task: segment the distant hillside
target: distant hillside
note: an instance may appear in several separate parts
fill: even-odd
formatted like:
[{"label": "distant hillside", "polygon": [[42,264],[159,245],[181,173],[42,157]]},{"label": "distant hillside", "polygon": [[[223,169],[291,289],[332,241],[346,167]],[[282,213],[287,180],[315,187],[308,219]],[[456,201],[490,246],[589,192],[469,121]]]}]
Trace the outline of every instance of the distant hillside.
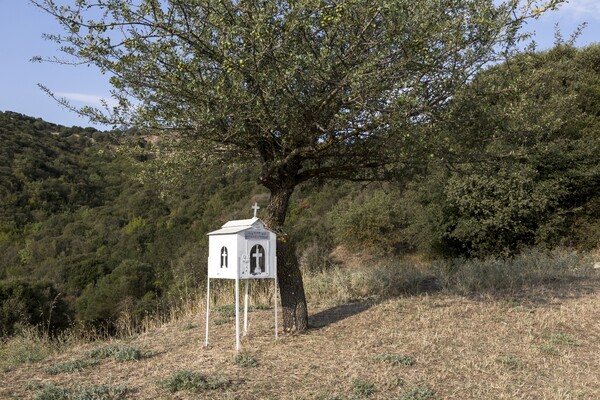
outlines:
[{"label": "distant hillside", "polygon": [[51,329],[64,326],[74,319],[99,324],[115,320],[124,307],[140,318],[147,312],[155,312],[169,302],[166,294],[180,287],[199,284],[204,275],[204,241],[204,234],[224,221],[232,210],[238,210],[250,201],[257,186],[244,175],[215,171],[190,179],[189,184],[167,199],[161,198],[157,188],[141,185],[135,176],[136,168],[129,158],[119,151],[123,138],[121,132],[100,132],[92,128],[67,128],[15,113],[0,113],[0,301],[0,334],[11,334],[16,323],[49,324]]},{"label": "distant hillside", "polygon": [[68,210],[73,211],[83,205],[95,206],[99,204],[103,195],[100,190],[103,185],[98,180],[97,165],[106,162],[109,158],[94,153],[93,146],[98,140],[105,143],[111,139],[110,134],[99,132],[92,128],[67,128],[12,112],[2,112],[0,116],[0,192],[3,201],[0,205],[0,226],[3,231],[17,231],[49,214]]}]

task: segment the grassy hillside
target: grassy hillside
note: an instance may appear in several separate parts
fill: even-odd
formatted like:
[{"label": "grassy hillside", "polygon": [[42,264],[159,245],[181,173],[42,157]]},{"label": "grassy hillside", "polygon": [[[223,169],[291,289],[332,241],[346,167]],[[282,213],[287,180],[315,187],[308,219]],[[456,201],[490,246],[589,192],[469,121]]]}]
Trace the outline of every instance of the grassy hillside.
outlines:
[{"label": "grassy hillside", "polygon": [[[209,347],[204,349],[204,302],[199,298],[177,317],[149,328],[142,334],[105,341],[63,343],[59,348],[50,348],[40,339],[22,337],[3,343],[0,354],[4,370],[0,382],[0,398],[63,399],[322,399],[396,399],[409,400],[454,399],[590,399],[600,397],[600,387],[594,372],[600,365],[600,278],[589,262],[591,258],[572,258],[567,272],[549,282],[516,286],[510,290],[481,290],[479,295],[460,295],[457,290],[429,291],[417,290],[411,295],[349,302],[353,281],[381,278],[381,271],[360,272],[351,266],[341,269],[329,280],[321,273],[308,274],[306,281],[310,302],[312,329],[301,335],[283,336],[275,343],[273,331],[273,309],[268,307],[268,290],[252,298],[249,322],[249,335],[242,340],[242,352],[236,356],[231,287],[223,291],[211,313]],[[346,291],[347,297],[333,295]]]}]

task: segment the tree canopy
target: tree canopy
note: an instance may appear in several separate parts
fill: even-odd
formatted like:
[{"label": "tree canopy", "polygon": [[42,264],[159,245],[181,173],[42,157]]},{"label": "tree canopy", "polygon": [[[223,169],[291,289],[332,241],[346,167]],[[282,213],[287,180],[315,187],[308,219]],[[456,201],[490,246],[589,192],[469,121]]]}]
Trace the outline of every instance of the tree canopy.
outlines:
[{"label": "tree canopy", "polygon": [[199,158],[258,160],[264,166],[259,180],[269,188],[292,185],[316,177],[371,179],[385,173],[379,167],[391,167],[400,155],[410,159],[410,131],[417,123],[430,120],[445,106],[457,88],[463,86],[483,64],[498,60],[518,40],[520,27],[524,19],[558,3],[553,1],[543,6],[511,0],[496,6],[492,0],[363,1],[247,1],[177,0],[113,1],[79,0],[68,6],[49,1],[34,1],[59,19],[67,34],[52,36],[76,62],[93,63],[111,74],[110,79],[120,106],[107,115],[88,108],[80,110],[94,119],[108,122],[176,129],[188,149],[200,150]]},{"label": "tree canopy", "polygon": [[[519,30],[524,21],[560,4],[561,0],[547,2],[508,0],[498,4],[492,0],[349,0],[345,1],[317,0],[75,0],[59,6],[54,0],[32,0],[36,4],[55,16],[65,29],[65,35],[50,35],[76,63],[93,63],[109,74],[119,106],[106,113],[84,107],[80,112],[102,122],[124,123],[171,132],[168,138],[178,145],[177,155],[187,154],[186,161],[256,163],[262,168],[257,180],[272,192],[264,220],[273,230],[282,228],[290,197],[296,185],[314,178],[365,180],[385,179],[405,164],[419,160],[427,136],[419,133],[419,127],[430,122],[445,108],[457,89],[465,85],[481,67],[508,54],[520,38]],[[295,262],[282,253],[278,270],[284,313],[284,327],[301,330],[307,326],[306,310],[300,274]],[[300,316],[287,319],[289,309]]]}]

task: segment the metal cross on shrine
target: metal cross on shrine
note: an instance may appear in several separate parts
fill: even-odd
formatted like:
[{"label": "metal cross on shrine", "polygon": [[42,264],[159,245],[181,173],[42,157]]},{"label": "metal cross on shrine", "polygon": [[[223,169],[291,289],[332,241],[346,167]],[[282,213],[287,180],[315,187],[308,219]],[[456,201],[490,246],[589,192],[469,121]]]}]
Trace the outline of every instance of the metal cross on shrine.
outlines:
[{"label": "metal cross on shrine", "polygon": [[262,255],[258,249],[258,246],[256,249],[256,253],[252,254],[252,257],[256,258],[256,265],[260,265],[260,259],[262,256]]},{"label": "metal cross on shrine", "polygon": [[254,211],[254,218],[258,217],[257,216],[257,211],[261,208],[257,205],[256,201],[252,207],[251,207]]},{"label": "metal cross on shrine", "polygon": [[251,256],[255,258],[256,266],[256,268],[260,270],[260,258],[264,255],[262,254],[261,254],[259,246],[255,246],[256,250],[256,252]]},{"label": "metal cross on shrine", "polygon": [[226,267],[227,267],[227,256],[228,256],[226,247],[223,247],[223,253],[221,255],[222,259],[221,268]]}]

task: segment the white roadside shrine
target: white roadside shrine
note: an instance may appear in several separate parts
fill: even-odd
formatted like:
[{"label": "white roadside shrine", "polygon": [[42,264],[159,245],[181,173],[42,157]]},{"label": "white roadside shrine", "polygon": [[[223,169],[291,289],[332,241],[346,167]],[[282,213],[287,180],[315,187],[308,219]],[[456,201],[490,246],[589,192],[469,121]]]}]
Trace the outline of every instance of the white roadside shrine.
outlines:
[{"label": "white roadside shrine", "polygon": [[218,230],[207,233],[209,240],[208,273],[207,280],[206,333],[205,346],[208,346],[210,303],[210,279],[231,279],[235,281],[236,352],[241,348],[240,335],[239,300],[240,280],[245,280],[244,313],[244,319],[243,334],[246,335],[248,330],[248,293],[249,279],[274,279],[275,339],[278,339],[277,308],[277,271],[276,248],[276,233],[266,228],[265,224],[255,215],[260,207],[255,203],[253,207],[254,215],[252,219],[229,221]]}]

